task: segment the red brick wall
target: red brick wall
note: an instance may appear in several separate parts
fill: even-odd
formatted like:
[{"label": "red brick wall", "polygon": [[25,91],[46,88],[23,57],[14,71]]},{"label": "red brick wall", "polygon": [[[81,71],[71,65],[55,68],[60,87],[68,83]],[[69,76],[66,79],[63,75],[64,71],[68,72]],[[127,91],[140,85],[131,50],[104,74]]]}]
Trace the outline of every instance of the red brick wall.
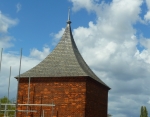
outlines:
[{"label": "red brick wall", "polygon": [[[85,78],[83,77],[77,78],[73,77],[71,78],[31,78],[30,89],[30,103],[39,104],[44,103],[42,104],[52,103],[52,102],[56,105],[53,109],[53,117],[84,117],[85,115],[85,105],[86,87]],[[28,79],[26,78],[21,78],[20,81],[19,86],[18,99],[18,103],[27,103],[28,91]],[[29,113],[28,116],[33,117],[41,117],[43,111],[44,109],[45,117],[50,117],[52,113],[52,107],[32,107],[28,107],[28,108],[32,110],[37,110],[37,113]],[[27,113],[23,112],[18,112],[18,117],[25,117]],[[18,109],[22,110],[26,110],[27,107],[26,106],[18,106]]]},{"label": "red brick wall", "polygon": [[105,87],[99,83],[95,81],[90,78],[87,78],[86,91],[86,114],[85,112],[86,117],[107,117],[107,110],[108,94],[108,88]]},{"label": "red brick wall", "polygon": [[[72,77],[68,78],[31,78],[30,91],[30,103],[39,104],[47,104],[47,103],[51,104],[52,102],[56,105],[53,109],[52,113],[52,107],[29,107],[29,109],[39,111],[36,113],[29,113],[28,116],[31,117],[41,117],[44,109],[45,117],[49,117],[53,114],[53,117],[107,117],[107,108],[108,92],[108,88],[93,80],[89,77]],[[28,93],[28,78],[22,78],[20,79],[19,88],[18,103],[27,103]],[[25,117],[26,113],[22,112],[18,112],[18,116],[16,117]],[[18,106],[18,109],[22,110],[26,110],[27,106]]]}]

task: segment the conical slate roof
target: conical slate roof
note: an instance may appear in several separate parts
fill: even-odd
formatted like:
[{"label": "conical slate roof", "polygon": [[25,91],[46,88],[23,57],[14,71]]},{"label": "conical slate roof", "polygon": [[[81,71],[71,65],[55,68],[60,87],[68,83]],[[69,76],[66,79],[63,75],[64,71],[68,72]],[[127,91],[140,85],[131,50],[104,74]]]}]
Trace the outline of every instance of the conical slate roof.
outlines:
[{"label": "conical slate roof", "polygon": [[54,50],[41,62],[36,66],[24,73],[20,75],[20,78],[31,77],[50,77],[48,78],[55,77],[68,77],[73,76],[71,77],[80,76],[88,76],[102,84],[108,87],[105,83],[98,78],[88,66],[82,57],[75,43],[72,35],[71,26],[70,27],[71,22],[69,19],[67,22],[67,25],[63,35],[60,41]]}]

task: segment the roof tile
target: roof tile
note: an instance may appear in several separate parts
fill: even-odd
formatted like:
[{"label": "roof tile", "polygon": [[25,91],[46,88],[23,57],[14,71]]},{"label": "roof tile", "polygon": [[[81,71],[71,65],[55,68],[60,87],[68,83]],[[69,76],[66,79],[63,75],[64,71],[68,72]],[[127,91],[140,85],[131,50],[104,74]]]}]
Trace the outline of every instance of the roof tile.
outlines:
[{"label": "roof tile", "polygon": [[65,31],[60,41],[54,50],[41,62],[36,66],[24,73],[20,75],[20,78],[29,77],[61,77],[78,76],[88,76],[102,84],[108,87],[107,85],[96,76],[86,63],[82,57],[74,41],[72,34],[70,23],[68,23],[66,27]]}]

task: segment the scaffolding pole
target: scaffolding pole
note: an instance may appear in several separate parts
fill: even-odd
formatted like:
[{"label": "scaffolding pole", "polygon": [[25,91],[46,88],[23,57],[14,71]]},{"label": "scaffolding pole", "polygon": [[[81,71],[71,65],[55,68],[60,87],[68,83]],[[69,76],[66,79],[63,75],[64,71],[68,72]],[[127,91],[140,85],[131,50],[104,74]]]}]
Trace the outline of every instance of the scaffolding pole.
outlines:
[{"label": "scaffolding pole", "polygon": [[[56,105],[52,104],[18,104],[18,106],[28,106],[26,105],[31,106],[47,106],[54,107]],[[17,105],[15,104],[5,104],[1,103],[1,105]]]},{"label": "scaffolding pole", "polygon": [[[18,112],[38,112],[35,110],[17,110]],[[6,110],[7,111],[11,112],[16,111],[16,110]],[[1,111],[5,111],[5,110],[1,110]]]},{"label": "scaffolding pole", "polygon": [[43,111],[43,117],[44,117],[44,109]]},{"label": "scaffolding pole", "polygon": [[[7,97],[8,95],[7,99],[7,103],[9,103],[9,93],[10,83],[11,71],[11,65],[10,68],[9,78],[8,85],[8,93]],[[5,105],[4,117],[5,115],[6,117],[6,111],[8,107],[8,105]],[[8,113],[7,114],[8,116]]]},{"label": "scaffolding pole", "polygon": [[[29,80],[28,89],[28,97],[27,104],[29,104],[30,98],[30,78],[29,76]],[[28,112],[27,111],[26,116],[28,116]],[[27,109],[28,111],[28,106],[30,105],[27,105]]]},{"label": "scaffolding pole", "polygon": [[[52,110],[51,117],[53,117],[53,107],[52,105]],[[53,105],[53,100],[52,103]]]},{"label": "scaffolding pole", "polygon": [[9,78],[8,91],[8,98],[7,103],[9,103],[9,94],[10,84],[11,72],[11,65],[10,67],[10,71]]},{"label": "scaffolding pole", "polygon": [[18,82],[17,89],[17,93],[16,102],[16,106],[15,117],[17,117],[17,113],[18,101],[18,96],[19,86],[20,76],[21,66],[22,54],[22,49],[21,47],[20,54],[20,60],[19,73]]}]

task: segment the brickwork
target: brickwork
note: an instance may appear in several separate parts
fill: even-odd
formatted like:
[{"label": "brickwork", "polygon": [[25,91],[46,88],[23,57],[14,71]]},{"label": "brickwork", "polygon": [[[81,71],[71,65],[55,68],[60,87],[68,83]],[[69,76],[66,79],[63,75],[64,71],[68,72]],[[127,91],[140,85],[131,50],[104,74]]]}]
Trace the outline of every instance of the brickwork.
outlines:
[{"label": "brickwork", "polygon": [[86,85],[86,114],[85,112],[86,117],[107,117],[107,110],[108,94],[108,88],[107,88],[99,83],[95,81],[90,78],[87,78]]},{"label": "brickwork", "polygon": [[[37,112],[35,113],[28,113],[28,117],[41,117],[44,109],[44,113],[45,117],[49,117],[53,115],[52,117],[107,117],[107,108],[108,92],[108,88],[106,87],[94,80],[89,77],[75,77],[65,78],[61,77],[63,78],[31,78],[30,85],[30,96],[29,103],[36,104],[48,104],[54,103],[56,106],[54,108],[50,107],[27,107],[31,110],[37,110]],[[28,85],[29,79],[27,78],[22,78],[21,80],[20,78],[19,88],[18,103],[27,103],[28,93]],[[16,117],[26,117],[27,113],[23,112],[18,112],[18,116]],[[18,106],[18,109],[22,110],[26,110],[28,108],[25,106]]]},{"label": "brickwork", "polygon": [[[54,103],[56,105],[53,109],[53,111],[52,112],[52,107],[27,107],[32,110],[37,110],[37,112],[35,113],[28,113],[28,116],[31,117],[41,117],[43,111],[44,109],[45,117],[51,117],[49,116],[53,115],[53,117],[84,117],[85,111],[85,97],[86,87],[85,78],[79,77],[81,78],[77,78],[73,77],[74,78],[31,78],[30,85],[30,96],[29,103],[40,104]],[[22,78],[21,80],[20,78],[19,88],[18,103],[27,103],[28,93],[28,81],[30,81],[26,78]],[[18,117],[25,117],[27,113],[23,112],[18,112]],[[28,108],[25,106],[18,106],[18,109],[22,110],[26,110]]]}]

